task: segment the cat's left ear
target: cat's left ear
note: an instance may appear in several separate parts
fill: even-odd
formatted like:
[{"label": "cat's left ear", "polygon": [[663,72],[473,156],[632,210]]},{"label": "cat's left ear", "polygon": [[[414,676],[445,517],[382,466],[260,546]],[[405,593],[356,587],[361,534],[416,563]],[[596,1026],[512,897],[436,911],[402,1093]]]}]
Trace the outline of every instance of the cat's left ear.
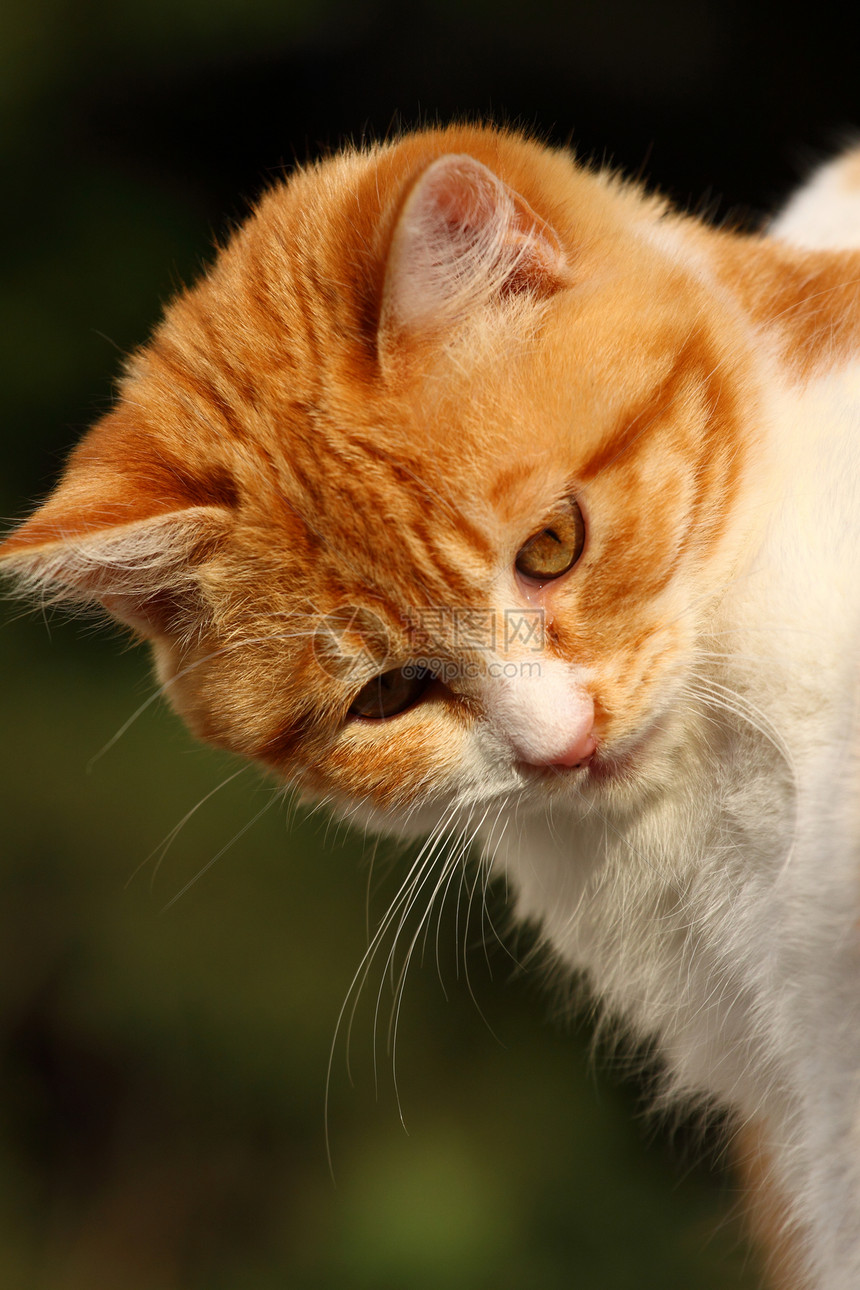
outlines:
[{"label": "cat's left ear", "polygon": [[223,484],[184,478],[181,462],[171,461],[125,423],[123,412],[116,412],[95,427],[76,450],[57,489],[37,511],[0,543],[0,572],[16,580],[22,592],[46,604],[99,606],[141,635],[153,639],[183,633],[199,623],[205,608],[200,593],[199,568],[232,528],[233,512]]},{"label": "cat's left ear", "polygon": [[569,284],[570,276],[561,242],[554,230],[511,188],[486,166],[468,155],[450,154],[437,159],[419,176],[400,213],[391,242],[386,268],[380,323],[380,348],[383,353],[401,335],[438,332],[464,319],[479,308],[513,293],[549,294]]}]

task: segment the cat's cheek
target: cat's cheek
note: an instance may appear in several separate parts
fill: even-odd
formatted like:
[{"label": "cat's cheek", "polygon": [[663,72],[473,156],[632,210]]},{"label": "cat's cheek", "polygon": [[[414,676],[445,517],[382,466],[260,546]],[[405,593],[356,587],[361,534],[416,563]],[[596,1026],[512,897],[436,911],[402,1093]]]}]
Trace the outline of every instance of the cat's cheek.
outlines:
[{"label": "cat's cheek", "polygon": [[161,637],[150,642],[154,671],[161,692],[196,737],[211,742],[222,742],[214,736],[199,686],[195,677],[196,665],[185,656],[176,641],[168,637]]},{"label": "cat's cheek", "polygon": [[464,776],[472,770],[468,732],[446,712],[434,714],[418,709],[387,721],[351,721],[340,733],[323,761],[302,771],[302,782],[314,792],[333,792],[352,801],[362,800],[385,812],[407,809],[427,800],[447,799],[463,787]]},{"label": "cat's cheek", "polygon": [[229,719],[231,715],[227,704],[214,701],[208,690],[203,672],[204,662],[199,658],[190,658],[172,641],[166,639],[153,642],[153,654],[156,676],[163,694],[196,738],[224,749],[246,755],[254,755],[235,723]]},{"label": "cat's cheek", "polygon": [[160,638],[152,642],[152,658],[155,675],[160,686],[168,693],[180,670],[180,651],[176,642],[169,638]]},{"label": "cat's cheek", "polygon": [[263,763],[281,773],[291,754],[285,751],[294,741],[284,736],[284,729],[293,731],[294,721],[277,721],[281,711],[290,709],[285,697],[262,716],[259,698],[259,672],[241,665],[234,653],[216,640],[202,641],[190,649],[165,636],[152,642],[153,661],[161,692],[195,737],[212,745]]},{"label": "cat's cheek", "polygon": [[691,666],[691,655],[678,639],[664,639],[658,634],[648,639],[638,650],[618,654],[607,661],[600,678],[601,718],[606,735],[605,748],[610,758],[619,756],[625,763],[632,757],[634,766],[644,770],[651,751],[655,745],[651,735],[662,731],[660,743],[673,742],[672,730],[677,734],[683,730],[688,709],[682,697]]}]

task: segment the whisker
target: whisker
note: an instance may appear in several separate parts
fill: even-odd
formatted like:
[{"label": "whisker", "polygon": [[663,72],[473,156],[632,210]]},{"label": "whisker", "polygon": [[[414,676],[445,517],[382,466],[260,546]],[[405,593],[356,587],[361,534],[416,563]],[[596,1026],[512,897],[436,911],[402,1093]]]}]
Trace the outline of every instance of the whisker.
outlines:
[{"label": "whisker", "polygon": [[233,650],[255,644],[265,644],[277,640],[295,639],[313,635],[312,630],[294,633],[275,633],[264,636],[240,639],[211,652],[187,665],[166,681],[160,684],[120,727],[115,733],[90,759],[87,764],[87,773],[91,772],[93,767],[127,732],[131,727],[150,706],[165,695],[169,688],[192,673],[197,668]]},{"label": "whisker", "polygon": [[215,864],[237,841],[246,834],[283,794],[281,787],[272,790],[269,801],[240,829],[236,832],[226,844],[165,904],[160,912],[164,914],[180,900]]},{"label": "whisker", "polygon": [[[334,1176],[330,1131],[330,1109],[334,1060],[338,1040],[347,1019],[345,1039],[348,1076],[351,1080],[349,1057],[351,1035],[359,999],[373,962],[400,911],[409,904],[416,889],[420,884],[428,859],[432,861],[433,851],[440,841],[454,813],[455,806],[451,806],[438,820],[423,844],[366,949],[349,985],[337,1017],[329,1053],[325,1087],[324,1110],[326,1152],[330,1173]],[[375,1010],[373,1052],[374,1056],[374,1082],[378,1088],[378,1074],[376,1066],[376,1031],[379,1002],[378,997]]]},{"label": "whisker", "polygon": [[242,774],[251,769],[251,763],[247,763],[228,776],[203,796],[182,818],[169,832],[166,836],[135,868],[127,880],[125,886],[126,890],[137,875],[154,857],[158,856],[150,884],[153,885],[162,862],[172,844],[185,826],[201,807],[226,786]]},{"label": "whisker", "polygon": [[713,707],[738,717],[764,737],[784,760],[796,781],[796,768],[791,751],[786,741],[768,717],[754,704],[744,696],[712,679],[694,678],[683,688],[690,696],[701,700]]}]

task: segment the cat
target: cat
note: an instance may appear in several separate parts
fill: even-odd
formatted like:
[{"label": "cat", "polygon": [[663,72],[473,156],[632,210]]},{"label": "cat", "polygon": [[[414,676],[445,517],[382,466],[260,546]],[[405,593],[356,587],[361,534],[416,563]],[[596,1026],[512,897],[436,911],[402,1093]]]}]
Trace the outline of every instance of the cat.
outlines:
[{"label": "cat", "polygon": [[0,548],[3,569],[40,600],[101,607],[152,645],[160,685],[197,736],[261,762],[308,797],[386,833],[472,838],[562,972],[574,973],[627,1034],[656,1047],[665,1069],[665,1097],[723,1106],[742,1130],[746,1162],[786,1285],[842,1290],[860,1286],[860,856],[857,671],[860,630],[860,251],[860,154],[826,166],[762,235],[711,227],[636,185],[504,128],[454,125],[331,156],[270,189],[198,284],[173,301],[149,343],[129,359],[116,405],[78,445],[55,492]]}]

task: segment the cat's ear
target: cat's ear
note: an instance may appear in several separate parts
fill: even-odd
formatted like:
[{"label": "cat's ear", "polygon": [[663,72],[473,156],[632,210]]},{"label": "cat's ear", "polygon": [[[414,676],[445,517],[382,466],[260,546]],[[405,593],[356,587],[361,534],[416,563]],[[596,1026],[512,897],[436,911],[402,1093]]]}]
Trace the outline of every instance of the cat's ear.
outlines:
[{"label": "cat's ear", "polygon": [[187,629],[200,609],[197,573],[200,563],[232,526],[232,509],[221,499],[210,501],[201,485],[188,480],[160,454],[147,455],[140,443],[124,443],[128,454],[123,461],[122,443],[96,430],[76,451],[59,486],[43,505],[0,544],[0,571],[16,580],[22,593],[46,604],[99,605],[143,636],[154,638]]},{"label": "cat's ear", "polygon": [[569,274],[561,242],[553,229],[531,209],[526,201],[484,165],[468,155],[450,154],[437,159],[419,176],[400,213],[391,242],[386,269],[380,324],[380,340],[382,349],[400,333],[435,332],[461,320],[476,309],[513,291],[549,294],[568,284]]}]

